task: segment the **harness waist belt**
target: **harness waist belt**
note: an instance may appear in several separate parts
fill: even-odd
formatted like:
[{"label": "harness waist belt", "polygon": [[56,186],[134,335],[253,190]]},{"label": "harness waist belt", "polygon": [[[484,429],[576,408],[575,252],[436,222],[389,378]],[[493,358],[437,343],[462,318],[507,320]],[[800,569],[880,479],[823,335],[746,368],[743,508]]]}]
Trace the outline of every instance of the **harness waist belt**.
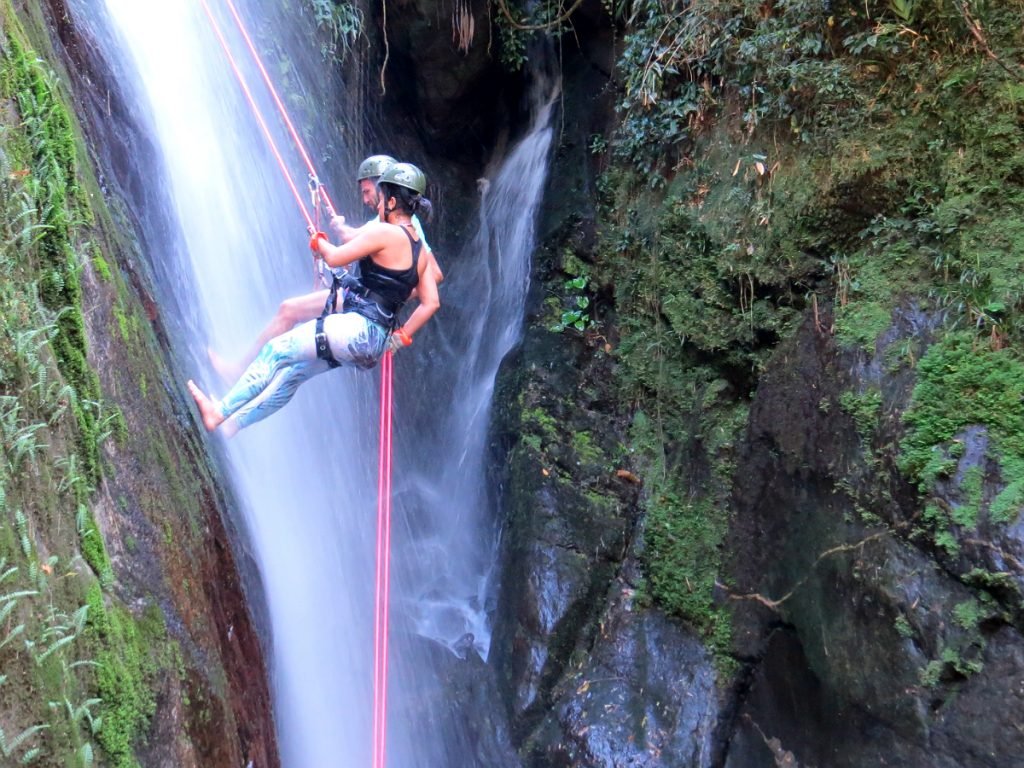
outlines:
[{"label": "harness waist belt", "polygon": [[361,285],[350,289],[352,293],[366,300],[374,302],[387,312],[393,312],[401,307],[401,303],[397,303]]}]

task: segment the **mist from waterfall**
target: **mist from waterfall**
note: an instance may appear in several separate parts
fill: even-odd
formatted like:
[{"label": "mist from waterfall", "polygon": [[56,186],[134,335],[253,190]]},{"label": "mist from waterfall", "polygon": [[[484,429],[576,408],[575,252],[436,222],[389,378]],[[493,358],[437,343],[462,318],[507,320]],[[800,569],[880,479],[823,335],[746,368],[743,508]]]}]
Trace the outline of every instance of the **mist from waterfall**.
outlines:
[{"label": "mist from waterfall", "polygon": [[[495,376],[501,360],[519,338],[536,220],[551,145],[550,99],[536,109],[533,127],[483,181],[478,234],[456,258],[446,259],[441,311],[410,348],[396,356],[394,526],[390,697],[397,703],[415,696],[434,676],[417,635],[464,653],[470,644],[486,657],[497,524],[485,481],[487,427]],[[370,764],[372,727],[373,609],[379,371],[339,370],[305,383],[288,407],[229,441],[213,438],[260,574],[269,614],[271,682],[282,763],[288,768]],[[199,0],[153,3],[136,0],[71,0],[78,22],[106,41],[112,69],[122,73],[126,101],[134,104],[161,157],[153,178],[165,180],[166,215],[176,224],[146,256],[181,366],[178,385],[190,377],[219,395],[226,389],[207,362],[206,346],[229,356],[241,355],[283,298],[313,290],[305,223],[218,43]],[[411,767],[468,766],[450,753],[458,738],[392,717],[388,725],[389,765]],[[276,44],[285,48],[300,81],[325,76],[320,51],[302,41],[313,39],[312,19],[297,17],[292,23],[310,28],[282,29]],[[335,138],[331,167],[319,169],[336,202],[348,203],[350,220],[361,221],[369,212],[355,210],[352,175],[360,157]],[[222,0],[209,0],[265,116],[275,114]],[[268,119],[301,187],[306,173],[278,120]],[[270,0],[242,7],[245,19],[270,12]]]}]

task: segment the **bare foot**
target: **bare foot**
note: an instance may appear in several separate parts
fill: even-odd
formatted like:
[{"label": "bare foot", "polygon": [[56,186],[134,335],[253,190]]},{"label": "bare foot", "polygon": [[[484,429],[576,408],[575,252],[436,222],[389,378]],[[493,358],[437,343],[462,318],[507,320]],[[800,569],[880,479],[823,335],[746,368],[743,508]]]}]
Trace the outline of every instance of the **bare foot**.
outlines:
[{"label": "bare foot", "polygon": [[217,428],[225,419],[213,401],[201,391],[193,381],[189,380],[187,383],[188,390],[193,397],[199,409],[203,423],[206,429],[211,432]]},{"label": "bare foot", "polygon": [[207,347],[207,351],[209,360],[215,371],[225,384],[230,385],[237,381],[245,369],[244,366],[229,361],[223,358],[211,348]]}]

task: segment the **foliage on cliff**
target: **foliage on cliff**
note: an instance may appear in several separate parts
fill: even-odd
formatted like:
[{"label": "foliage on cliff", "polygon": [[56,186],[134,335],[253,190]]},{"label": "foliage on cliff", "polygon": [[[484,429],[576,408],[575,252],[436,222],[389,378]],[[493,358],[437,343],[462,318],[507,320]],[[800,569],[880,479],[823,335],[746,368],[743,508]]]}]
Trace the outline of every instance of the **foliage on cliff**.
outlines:
[{"label": "foliage on cliff", "polygon": [[0,408],[2,412],[4,460],[0,470],[0,610],[4,620],[0,641],[0,687],[9,706],[3,720],[2,757],[27,765],[92,766],[102,746],[112,766],[137,765],[131,746],[153,710],[150,647],[165,637],[161,617],[139,624],[123,609],[107,602],[100,586],[114,583],[110,560],[91,509],[101,475],[100,445],[125,428],[119,412],[104,403],[95,371],[89,366],[80,278],[84,258],[102,259],[86,238],[93,214],[81,194],[73,125],[59,94],[57,81],[28,46],[10,7],[4,6],[2,95],[6,110],[0,150],[0,205],[3,211],[3,247],[0,251],[3,333],[0,337]]},{"label": "foliage on cliff", "polygon": [[[105,765],[128,768],[150,760],[180,764],[241,764],[243,753],[271,766],[276,760],[259,653],[241,600],[235,570],[222,540],[216,507],[203,459],[188,440],[187,422],[175,425],[165,388],[148,387],[168,375],[157,339],[123,263],[132,237],[113,221],[84,152],[79,125],[68,108],[67,80],[61,77],[38,6],[0,3],[0,444],[0,764],[71,767]],[[214,567],[223,581],[210,595],[186,578],[163,581],[168,565],[171,558],[189,575]],[[217,631],[232,622],[237,660],[220,658]],[[153,723],[181,734],[163,743],[146,743]],[[243,730],[236,727],[233,707],[251,712]],[[227,701],[255,680],[246,702]],[[182,603],[192,615],[180,616]]]},{"label": "foliage on cliff", "polygon": [[[610,141],[591,145],[606,168],[601,181],[601,243],[595,254],[582,249],[562,264],[569,279],[586,269],[594,333],[618,332],[618,376],[623,399],[637,409],[634,431],[647,498],[645,562],[652,595],[660,605],[702,627],[724,648],[729,635],[712,595],[715,580],[729,581],[720,545],[728,524],[734,454],[763,365],[780,340],[807,316],[849,348],[872,353],[898,306],[913,306],[941,319],[938,335],[957,333],[921,370],[903,467],[922,478],[924,454],[954,439],[958,429],[978,421],[993,428],[992,459],[1002,462],[1002,489],[994,506],[1006,522],[1019,514],[1023,476],[1013,429],[999,413],[1021,365],[1020,345],[1024,338],[1024,217],[1024,138],[1020,103],[1024,90],[1022,5],[949,0],[874,2],[795,0],[770,3],[730,0],[685,5],[657,0],[637,0],[625,7],[619,78],[619,127]],[[930,415],[966,392],[976,404],[956,422],[937,427]],[[930,373],[958,351],[977,373],[945,378]],[[913,370],[918,362],[910,345],[889,350],[888,370]],[[869,434],[879,417],[877,407],[859,416]]]}]

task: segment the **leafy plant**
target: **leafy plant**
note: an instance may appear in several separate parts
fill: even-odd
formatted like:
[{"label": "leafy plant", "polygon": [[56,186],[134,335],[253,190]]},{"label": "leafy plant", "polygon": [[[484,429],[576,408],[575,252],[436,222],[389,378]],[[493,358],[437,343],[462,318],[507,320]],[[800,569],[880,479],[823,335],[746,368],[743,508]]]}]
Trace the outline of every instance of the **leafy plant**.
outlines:
[{"label": "leafy plant", "polygon": [[590,299],[584,294],[578,293],[586,289],[588,279],[582,275],[565,281],[564,286],[565,290],[571,292],[569,299],[569,307],[563,310],[558,321],[550,328],[554,332],[562,332],[567,329],[572,328],[579,331],[587,330],[593,324],[589,313]]},{"label": "leafy plant", "polygon": [[329,42],[322,46],[321,53],[325,59],[337,59],[344,60],[351,52],[353,45],[363,29],[363,15],[358,5],[344,0],[306,0],[313,13],[317,26],[328,34]]}]

